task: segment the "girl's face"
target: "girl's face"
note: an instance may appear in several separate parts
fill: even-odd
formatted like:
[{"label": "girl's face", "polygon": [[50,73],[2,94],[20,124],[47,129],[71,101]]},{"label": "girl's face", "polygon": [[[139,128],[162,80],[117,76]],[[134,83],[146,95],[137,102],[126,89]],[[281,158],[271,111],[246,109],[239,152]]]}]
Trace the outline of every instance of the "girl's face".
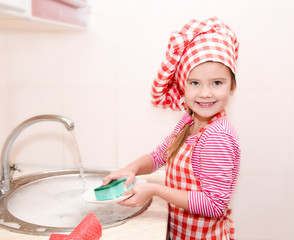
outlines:
[{"label": "girl's face", "polygon": [[229,99],[230,95],[232,95],[235,89],[231,89],[231,74],[230,69],[221,63],[215,62],[205,62],[195,67],[190,73],[186,83],[185,90],[185,100],[187,107],[193,111],[195,117],[200,121],[208,122],[213,116],[224,109]]}]

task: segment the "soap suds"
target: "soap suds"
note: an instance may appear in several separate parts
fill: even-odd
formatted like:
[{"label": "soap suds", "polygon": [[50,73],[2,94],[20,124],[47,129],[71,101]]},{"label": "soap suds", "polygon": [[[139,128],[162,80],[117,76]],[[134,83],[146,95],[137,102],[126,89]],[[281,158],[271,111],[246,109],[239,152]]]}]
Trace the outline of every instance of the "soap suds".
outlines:
[{"label": "soap suds", "polygon": [[[87,203],[82,197],[83,192],[83,185],[79,176],[71,175],[65,175],[63,176],[58,176],[37,181],[18,189],[9,199],[7,207],[11,214],[20,219],[27,222],[43,226],[56,227],[76,227],[89,212],[93,212],[98,218],[102,224],[111,224],[123,219],[136,213],[141,208],[131,208],[121,206],[115,203],[104,205]],[[102,185],[102,178],[99,179],[97,176],[86,176],[87,187],[90,189]]]}]

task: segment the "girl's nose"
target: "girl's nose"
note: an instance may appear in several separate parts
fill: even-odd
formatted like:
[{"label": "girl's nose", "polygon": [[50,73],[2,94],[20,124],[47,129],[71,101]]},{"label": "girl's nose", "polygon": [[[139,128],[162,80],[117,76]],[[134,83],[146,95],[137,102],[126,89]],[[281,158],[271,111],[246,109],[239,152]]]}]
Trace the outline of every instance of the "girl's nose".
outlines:
[{"label": "girl's nose", "polygon": [[200,91],[199,97],[204,98],[210,98],[212,97],[212,93],[211,89],[207,86],[203,86]]}]

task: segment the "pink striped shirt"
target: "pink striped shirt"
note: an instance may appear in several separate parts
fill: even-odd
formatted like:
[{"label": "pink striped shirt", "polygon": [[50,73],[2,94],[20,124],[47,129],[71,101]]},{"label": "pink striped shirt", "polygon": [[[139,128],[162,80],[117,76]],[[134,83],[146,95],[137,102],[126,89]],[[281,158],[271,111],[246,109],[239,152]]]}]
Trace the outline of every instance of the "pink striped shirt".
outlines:
[{"label": "pink striped shirt", "polygon": [[[191,162],[193,171],[195,175],[201,183],[201,187],[202,191],[190,191],[188,201],[189,209],[191,213],[203,215],[209,217],[222,217],[226,211],[233,192],[235,188],[239,170],[240,158],[240,147],[236,133],[233,127],[226,117],[222,117],[217,119],[204,131],[196,144],[192,153]],[[153,159],[154,167],[154,171],[165,165],[166,155],[163,154],[169,145],[172,136],[180,132],[184,123],[183,117],[177,125],[172,133],[164,139],[163,143],[156,148],[150,155]],[[193,144],[195,140],[196,135],[191,135],[186,139],[186,143]]]}]

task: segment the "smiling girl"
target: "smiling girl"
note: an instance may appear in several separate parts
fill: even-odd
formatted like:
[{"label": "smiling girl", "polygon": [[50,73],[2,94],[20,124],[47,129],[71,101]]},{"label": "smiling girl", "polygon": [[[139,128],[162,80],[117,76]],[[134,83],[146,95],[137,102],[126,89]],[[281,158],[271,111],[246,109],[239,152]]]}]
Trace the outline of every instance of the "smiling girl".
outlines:
[{"label": "smiling girl", "polygon": [[235,35],[229,27],[216,18],[211,18],[203,21],[192,20],[183,27],[181,31],[172,33],[165,58],[152,85],[152,105],[175,110],[185,110],[186,112],[174,129],[154,151],[139,158],[124,168],[109,174],[104,180],[104,184],[123,176],[127,177],[127,186],[134,180],[136,175],[151,173],[165,165],[166,169],[165,186],[149,183],[137,185],[125,193],[133,195],[119,204],[127,206],[141,206],[154,195],[166,200],[169,204],[169,239],[204,239],[225,240],[234,239],[235,228],[232,221],[229,217],[230,213],[229,203],[235,188],[239,169],[240,149],[236,132],[226,116],[225,108],[236,87],[235,74],[235,69],[239,45]]}]

